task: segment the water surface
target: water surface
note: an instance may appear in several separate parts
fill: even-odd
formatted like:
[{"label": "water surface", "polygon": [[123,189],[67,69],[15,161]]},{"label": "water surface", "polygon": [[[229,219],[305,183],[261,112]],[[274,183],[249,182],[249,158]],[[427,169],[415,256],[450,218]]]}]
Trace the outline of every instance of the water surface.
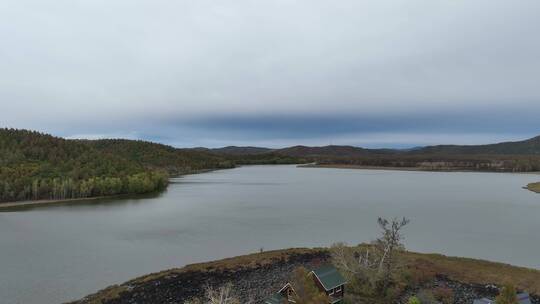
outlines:
[{"label": "water surface", "polygon": [[114,283],[119,283],[140,275],[186,264],[259,251],[261,247],[271,249],[305,246],[327,246],[337,241],[346,241],[352,244],[369,241],[377,236],[377,217],[406,216],[412,220],[405,231],[407,248],[415,251],[444,253],[450,255],[481,258],[531,267],[540,268],[540,195],[521,189],[525,184],[540,180],[540,176],[525,174],[408,172],[402,171],[297,168],[293,166],[251,166],[228,170],[218,171],[175,179],[166,192],[154,197],[93,201],[82,203],[38,207],[12,212],[0,212],[0,303],[38,304],[59,303],[78,298]]}]

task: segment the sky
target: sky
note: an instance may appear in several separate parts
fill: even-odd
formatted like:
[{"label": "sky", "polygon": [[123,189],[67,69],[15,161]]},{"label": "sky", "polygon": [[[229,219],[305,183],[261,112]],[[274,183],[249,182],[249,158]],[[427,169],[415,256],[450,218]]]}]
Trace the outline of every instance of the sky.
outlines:
[{"label": "sky", "polygon": [[540,0],[339,0],[269,1],[145,0],[1,0],[0,5],[0,127],[33,129],[69,138],[125,138],[150,140],[181,147],[242,145],[280,147],[299,144],[310,145],[346,144],[367,147],[408,147],[433,144],[472,144],[524,139],[540,134]]}]

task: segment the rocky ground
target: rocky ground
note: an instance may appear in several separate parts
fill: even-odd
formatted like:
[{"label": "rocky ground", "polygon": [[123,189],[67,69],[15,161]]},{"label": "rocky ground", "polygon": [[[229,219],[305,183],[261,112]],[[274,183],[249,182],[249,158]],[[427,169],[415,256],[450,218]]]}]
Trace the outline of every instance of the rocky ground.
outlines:
[{"label": "rocky ground", "polygon": [[[478,284],[471,284],[459,282],[451,280],[444,276],[437,276],[437,278],[432,281],[412,290],[408,290],[401,298],[399,302],[401,304],[406,304],[411,296],[416,295],[421,289],[430,290],[441,288],[449,289],[453,292],[454,298],[454,304],[472,304],[475,299],[485,298],[495,299],[499,292],[499,287],[491,284],[486,285]],[[531,295],[531,300],[533,304],[539,304],[540,300],[539,296]]]},{"label": "rocky ground", "polygon": [[[265,253],[196,265],[191,265],[181,269],[175,269],[139,278],[120,285],[112,286],[93,295],[88,296],[71,304],[182,304],[186,301],[195,297],[202,297],[207,286],[217,287],[233,282],[235,292],[242,302],[262,303],[264,299],[281,288],[288,280],[290,275],[295,268],[301,266],[309,268],[328,262],[328,252],[323,250],[293,251],[289,250]],[[464,283],[449,279],[443,275],[437,275],[434,279],[415,289],[407,290],[396,304],[405,304],[410,296],[418,293],[421,289],[432,290],[440,287],[451,290],[454,295],[454,304],[471,304],[474,299],[484,297],[493,298],[499,293],[496,285],[470,284]],[[540,304],[540,298],[533,296],[532,300],[533,304]]]},{"label": "rocky ground", "polygon": [[267,297],[281,288],[288,280],[289,276],[295,268],[300,266],[313,267],[326,262],[329,256],[324,252],[318,251],[313,253],[293,254],[284,259],[276,259],[271,263],[262,265],[241,266],[236,269],[214,269],[190,271],[174,273],[148,280],[135,280],[124,284],[119,287],[123,290],[115,297],[104,300],[89,296],[71,304],[92,304],[96,303],[111,304],[182,304],[186,301],[195,297],[202,297],[207,286],[219,287],[228,283],[233,283],[235,293],[243,303],[253,299],[255,303],[260,303]]}]

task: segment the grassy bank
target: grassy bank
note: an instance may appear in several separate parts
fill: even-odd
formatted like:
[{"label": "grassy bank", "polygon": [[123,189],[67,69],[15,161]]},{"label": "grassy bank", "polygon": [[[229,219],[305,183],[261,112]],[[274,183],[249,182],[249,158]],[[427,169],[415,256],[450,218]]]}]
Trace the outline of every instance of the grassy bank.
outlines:
[{"label": "grassy bank", "polygon": [[539,193],[540,193],[540,182],[536,182],[538,183],[531,183],[526,186],[527,189],[534,192]]},{"label": "grassy bank", "polygon": [[425,254],[410,252],[406,252],[405,256],[408,266],[428,274],[437,275],[444,275],[453,280],[473,284],[493,284],[501,286],[507,284],[514,284],[520,289],[536,294],[540,294],[540,270],[514,266],[507,264],[476,259],[457,257],[450,257],[439,254]]}]

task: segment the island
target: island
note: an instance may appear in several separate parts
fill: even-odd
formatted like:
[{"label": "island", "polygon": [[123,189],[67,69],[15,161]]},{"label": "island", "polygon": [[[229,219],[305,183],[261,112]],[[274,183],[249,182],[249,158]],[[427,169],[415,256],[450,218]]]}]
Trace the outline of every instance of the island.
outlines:
[{"label": "island", "polygon": [[527,189],[534,192],[539,193],[540,193],[540,182],[535,182],[537,183],[530,183],[526,186],[526,190]]}]

